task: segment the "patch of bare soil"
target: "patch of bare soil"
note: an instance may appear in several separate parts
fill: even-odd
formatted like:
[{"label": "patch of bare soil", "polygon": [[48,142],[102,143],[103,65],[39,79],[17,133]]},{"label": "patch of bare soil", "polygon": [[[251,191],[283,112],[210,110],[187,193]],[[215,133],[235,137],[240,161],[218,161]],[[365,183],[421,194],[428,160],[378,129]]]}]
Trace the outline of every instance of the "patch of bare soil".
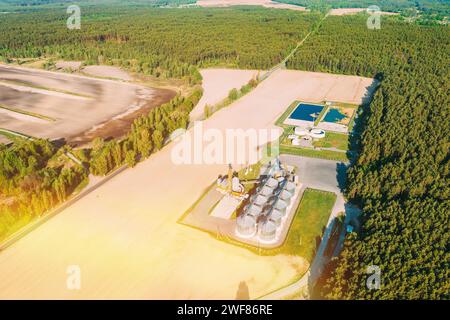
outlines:
[{"label": "patch of bare soil", "polygon": [[155,91],[149,101],[148,99],[142,107],[132,112],[117,116],[106,122],[96,126],[96,127],[79,135],[71,137],[67,140],[69,144],[74,147],[80,147],[89,143],[96,138],[100,137],[106,140],[123,137],[128,133],[134,120],[141,116],[148,114],[150,110],[163,104],[166,103],[176,96],[176,92],[168,89],[151,89]]},{"label": "patch of bare soil", "polygon": [[[333,9],[330,11],[330,15],[334,16],[338,16],[356,14],[362,12],[366,12],[367,10],[367,8],[336,8],[338,9]],[[389,12],[385,12],[383,11],[379,13],[383,15],[396,15],[399,13]]]},{"label": "patch of bare soil", "polygon": [[287,4],[280,3],[269,0],[198,0],[197,5],[204,7],[225,7],[243,5],[249,5],[262,6],[267,8],[286,9],[301,11],[305,11],[307,8],[295,5]]}]

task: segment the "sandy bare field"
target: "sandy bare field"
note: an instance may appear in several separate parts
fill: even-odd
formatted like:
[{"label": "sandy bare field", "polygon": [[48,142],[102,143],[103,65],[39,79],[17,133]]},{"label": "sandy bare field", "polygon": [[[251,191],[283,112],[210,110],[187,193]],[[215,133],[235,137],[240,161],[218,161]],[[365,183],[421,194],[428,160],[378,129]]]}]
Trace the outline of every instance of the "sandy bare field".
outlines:
[{"label": "sandy bare field", "polygon": [[253,70],[227,69],[204,69],[199,71],[203,77],[202,84],[204,91],[201,99],[191,113],[191,120],[201,119],[204,115],[204,108],[206,104],[213,106],[227,97],[230,90],[234,88],[238,89],[249,82],[253,78],[257,77],[259,71]]},{"label": "sandy bare field", "polygon": [[[0,65],[0,105],[54,119],[52,122],[32,121],[30,117],[18,119],[18,115],[11,117],[0,117],[0,127],[29,135],[52,139],[65,138],[70,141],[77,141],[78,136],[88,133],[92,136],[96,135],[95,131],[111,121],[124,117],[128,117],[127,124],[131,124],[133,119],[128,119],[129,115],[149,106],[154,107],[153,102],[166,103],[173,95],[167,94],[166,90],[155,89],[132,84],[109,80],[91,78],[83,76],[10,66]],[[122,125],[120,129],[113,129],[109,132],[103,132],[108,136],[117,136],[125,133],[128,128]]]},{"label": "sandy bare field", "polygon": [[82,69],[82,72],[87,74],[93,76],[108,78],[112,78],[127,81],[131,81],[132,77],[125,71],[124,71],[119,68],[111,66],[103,66],[94,65],[90,66],[87,66]]},{"label": "sandy bare field", "polygon": [[[335,9],[332,9],[329,14],[332,15],[336,16],[349,15],[367,11],[367,8],[339,8]],[[380,14],[385,15],[398,15],[398,13],[391,12],[387,12],[381,11]]]},{"label": "sandy bare field", "polygon": [[262,6],[268,8],[288,9],[300,11],[304,11],[307,9],[304,7],[294,5],[279,3],[268,0],[201,0],[197,1],[197,5],[204,7],[226,7],[240,5],[253,5]]},{"label": "sandy bare field", "polygon": [[78,61],[57,61],[55,65],[57,69],[69,70],[73,70],[74,71],[79,70],[82,64],[82,62]]},{"label": "sandy bare field", "polygon": [[[287,284],[297,275],[304,272],[309,265],[303,258],[284,256],[259,256],[241,248],[224,243],[205,233],[176,223],[179,217],[191,206],[218,175],[226,172],[228,164],[174,164],[171,151],[179,145],[173,142],[135,168],[127,170],[102,186],[34,231],[0,254],[0,298],[117,298],[234,299],[241,281],[248,286],[250,297],[255,298]],[[251,92],[228,107],[220,110],[204,122],[204,130],[211,128],[222,132],[228,128],[259,129],[271,128],[277,117],[296,99],[322,101],[326,95],[330,98],[342,98],[343,102],[358,102],[366,92],[364,85],[370,86],[372,79],[296,71],[278,70]],[[71,265],[78,265],[81,270],[81,290],[74,291],[66,289],[67,269]],[[191,129],[186,135],[191,136],[195,130]]]}]

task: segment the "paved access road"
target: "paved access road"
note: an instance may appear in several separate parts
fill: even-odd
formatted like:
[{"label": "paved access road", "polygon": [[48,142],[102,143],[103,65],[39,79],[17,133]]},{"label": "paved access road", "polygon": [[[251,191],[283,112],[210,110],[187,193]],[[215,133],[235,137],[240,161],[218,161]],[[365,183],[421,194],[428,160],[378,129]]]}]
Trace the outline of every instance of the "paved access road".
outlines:
[{"label": "paved access road", "polygon": [[321,242],[309,271],[299,280],[292,284],[261,298],[271,300],[281,299],[289,297],[297,293],[306,286],[310,286],[316,282],[329,258],[324,256],[324,252],[332,231],[335,219],[341,212],[346,212],[346,204],[342,192],[345,181],[347,164],[335,161],[289,155],[280,155],[281,162],[297,166],[301,183],[303,183],[305,187],[328,191],[335,193],[337,197],[335,204],[331,213]]}]

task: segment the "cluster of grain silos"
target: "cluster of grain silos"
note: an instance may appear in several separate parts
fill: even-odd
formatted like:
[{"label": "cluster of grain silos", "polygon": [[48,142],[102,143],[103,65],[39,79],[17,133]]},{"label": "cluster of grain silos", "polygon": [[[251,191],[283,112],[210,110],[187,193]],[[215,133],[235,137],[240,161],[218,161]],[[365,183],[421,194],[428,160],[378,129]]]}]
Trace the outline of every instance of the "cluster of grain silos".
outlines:
[{"label": "cluster of grain silos", "polygon": [[238,217],[236,227],[236,232],[238,236],[246,238],[253,237],[257,235],[260,241],[265,242],[271,242],[276,241],[277,233],[281,226],[286,215],[286,211],[290,204],[292,198],[295,192],[296,184],[292,182],[288,181],[287,177],[281,176],[276,179],[270,176],[257,187],[256,192],[250,199],[249,203],[244,209],[243,214]]}]

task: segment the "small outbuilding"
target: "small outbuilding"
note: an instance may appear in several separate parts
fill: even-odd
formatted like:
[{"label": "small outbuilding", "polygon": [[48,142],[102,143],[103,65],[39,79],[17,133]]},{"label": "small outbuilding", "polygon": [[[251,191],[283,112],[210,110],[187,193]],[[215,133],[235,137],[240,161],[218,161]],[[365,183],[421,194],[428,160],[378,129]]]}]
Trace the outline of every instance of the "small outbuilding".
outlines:
[{"label": "small outbuilding", "polygon": [[304,128],[300,127],[296,127],[294,130],[295,135],[302,136],[304,136],[308,134],[308,130],[307,130]]}]

